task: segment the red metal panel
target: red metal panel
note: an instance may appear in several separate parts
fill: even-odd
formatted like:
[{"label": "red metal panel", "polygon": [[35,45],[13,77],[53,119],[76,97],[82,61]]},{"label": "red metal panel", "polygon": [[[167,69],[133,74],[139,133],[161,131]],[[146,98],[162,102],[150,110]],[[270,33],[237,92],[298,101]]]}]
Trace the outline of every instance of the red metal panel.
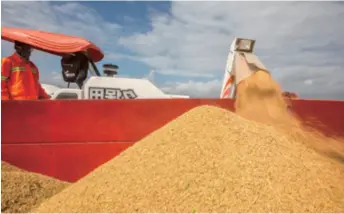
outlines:
[{"label": "red metal panel", "polygon": [[229,100],[171,99],[166,100],[90,100],[68,101],[64,100],[58,101],[4,101],[1,103],[2,107],[2,143],[28,143],[61,142],[89,142],[104,141],[135,142],[155,130],[192,108],[204,104],[212,104],[232,108],[233,102]]},{"label": "red metal panel", "polygon": [[[192,108],[201,105],[214,105],[233,110],[233,100],[215,99],[170,99],[168,100],[108,100],[96,101],[92,100],[84,101],[30,101],[2,102],[2,143],[9,143],[70,142],[94,142],[98,141],[125,142],[135,142],[155,130]],[[344,101],[295,100],[292,102],[294,111],[303,119],[315,118],[326,126],[327,128],[315,124],[313,125],[329,133],[344,136]]]},{"label": "red metal panel", "polygon": [[[73,182],[85,175],[101,164],[109,160],[140,139],[192,108],[201,105],[213,105],[233,110],[233,100],[207,99],[172,99],[168,100],[121,100],[45,101],[32,101],[2,102],[2,159],[21,168]],[[312,124],[329,135],[344,136],[344,101],[319,101],[293,100],[292,104],[294,111],[305,121],[315,119],[324,125]]]},{"label": "red metal panel", "polygon": [[115,142],[117,143],[108,142],[104,143],[90,142],[81,143],[70,143],[48,144],[1,144],[2,154],[2,160],[12,164],[20,168],[39,173],[66,181],[74,182],[86,175],[100,165],[108,161],[133,144],[127,142],[123,143]]},{"label": "red metal panel", "polygon": [[344,138],[344,101],[332,101],[326,100],[328,101],[316,100],[292,100],[292,108],[295,113],[308,125],[321,131],[328,136],[333,136],[340,137]]}]

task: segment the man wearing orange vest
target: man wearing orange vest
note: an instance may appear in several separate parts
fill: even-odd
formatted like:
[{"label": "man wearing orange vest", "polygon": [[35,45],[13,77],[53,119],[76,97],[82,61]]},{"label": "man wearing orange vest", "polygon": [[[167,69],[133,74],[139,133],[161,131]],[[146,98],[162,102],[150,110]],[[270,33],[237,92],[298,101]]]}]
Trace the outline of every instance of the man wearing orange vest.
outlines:
[{"label": "man wearing orange vest", "polygon": [[31,55],[32,49],[29,45],[19,42],[15,41],[14,46],[16,52],[10,56],[2,58],[1,67],[1,100],[31,100],[46,99],[50,99],[50,97],[45,91],[42,87],[39,81],[39,72],[36,66],[29,59]]}]

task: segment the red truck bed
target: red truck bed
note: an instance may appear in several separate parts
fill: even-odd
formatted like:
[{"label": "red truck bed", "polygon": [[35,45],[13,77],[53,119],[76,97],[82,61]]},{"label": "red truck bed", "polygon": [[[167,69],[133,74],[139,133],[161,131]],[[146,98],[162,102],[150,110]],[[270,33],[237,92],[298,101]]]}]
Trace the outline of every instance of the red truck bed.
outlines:
[{"label": "red truck bed", "polygon": [[[227,99],[152,99],[148,100],[77,100],[69,101],[65,100],[53,101],[2,101],[1,107],[2,121],[2,160],[24,169],[54,177],[67,181],[74,182],[87,174],[98,166],[114,157],[124,150],[150,133],[192,108],[202,105],[214,105],[232,110],[234,101]],[[316,123],[312,125],[328,135],[337,136],[344,136],[344,101],[296,100],[292,100],[292,108],[304,121],[316,119],[324,125],[320,125]]]}]

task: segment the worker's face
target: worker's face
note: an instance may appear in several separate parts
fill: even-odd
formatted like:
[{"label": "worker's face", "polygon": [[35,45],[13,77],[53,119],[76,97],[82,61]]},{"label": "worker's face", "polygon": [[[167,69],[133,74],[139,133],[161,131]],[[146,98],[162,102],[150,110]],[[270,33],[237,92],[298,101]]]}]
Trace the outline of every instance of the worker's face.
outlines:
[{"label": "worker's face", "polygon": [[33,50],[31,46],[27,45],[20,45],[19,47],[18,45],[16,49],[19,55],[28,60],[29,60],[30,57]]}]

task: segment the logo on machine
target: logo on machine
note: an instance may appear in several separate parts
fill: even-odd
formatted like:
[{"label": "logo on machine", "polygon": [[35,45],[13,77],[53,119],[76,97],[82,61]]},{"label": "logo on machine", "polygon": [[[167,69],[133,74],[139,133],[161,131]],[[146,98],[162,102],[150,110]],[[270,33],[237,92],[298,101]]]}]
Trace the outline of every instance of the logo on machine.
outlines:
[{"label": "logo on machine", "polygon": [[90,87],[89,90],[89,98],[92,99],[135,99],[138,97],[134,90],[133,89],[129,89],[111,88],[106,88]]}]

